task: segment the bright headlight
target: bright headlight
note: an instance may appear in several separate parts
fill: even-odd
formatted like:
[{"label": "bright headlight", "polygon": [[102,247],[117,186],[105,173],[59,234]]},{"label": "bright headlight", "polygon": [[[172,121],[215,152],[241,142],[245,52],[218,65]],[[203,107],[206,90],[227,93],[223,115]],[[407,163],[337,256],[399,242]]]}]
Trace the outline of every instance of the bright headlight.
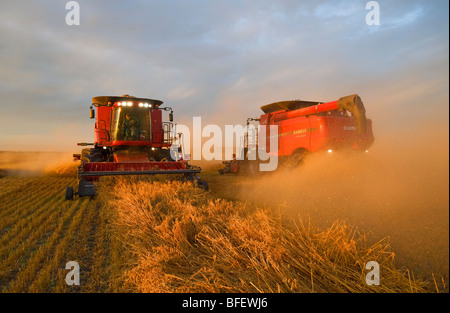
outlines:
[{"label": "bright headlight", "polygon": [[131,107],[132,106],[132,102],[128,102],[127,105],[127,106]]},{"label": "bright headlight", "polygon": [[330,149],[329,148],[328,153],[332,153],[333,151],[334,150]]},{"label": "bright headlight", "polygon": [[144,107],[144,104],[143,103],[139,103],[139,107]]}]

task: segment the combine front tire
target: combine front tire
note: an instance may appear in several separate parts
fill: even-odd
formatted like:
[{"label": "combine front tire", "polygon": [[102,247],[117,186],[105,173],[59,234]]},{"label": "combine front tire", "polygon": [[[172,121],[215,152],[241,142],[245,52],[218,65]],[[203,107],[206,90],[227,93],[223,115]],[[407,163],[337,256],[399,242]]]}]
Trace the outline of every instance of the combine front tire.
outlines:
[{"label": "combine front tire", "polygon": [[102,150],[98,148],[89,148],[87,149],[83,149],[81,154],[81,158],[82,162],[86,163],[89,162],[102,162],[103,160]]},{"label": "combine front tire", "polygon": [[288,168],[294,169],[292,168],[297,168],[304,163],[305,159],[307,155],[307,151],[302,149],[301,149],[294,151],[291,155],[285,158],[283,164],[284,165]]},{"label": "combine front tire", "polygon": [[66,188],[65,199],[68,200],[73,200],[74,193],[73,188],[74,187],[68,187]]},{"label": "combine front tire", "polygon": [[161,150],[161,151],[156,157],[156,161],[163,162],[173,161],[172,157],[171,159],[170,151],[168,150]]}]

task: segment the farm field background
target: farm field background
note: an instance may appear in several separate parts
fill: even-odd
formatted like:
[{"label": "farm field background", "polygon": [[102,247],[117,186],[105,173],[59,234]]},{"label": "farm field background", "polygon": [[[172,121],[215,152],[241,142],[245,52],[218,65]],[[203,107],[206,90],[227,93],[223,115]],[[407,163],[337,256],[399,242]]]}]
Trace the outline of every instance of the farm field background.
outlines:
[{"label": "farm field background", "polygon": [[[76,187],[76,163],[61,162],[71,157],[66,154],[1,152],[0,160],[0,291],[5,292],[229,292],[372,292],[364,283],[363,256],[368,255],[381,261],[385,269],[380,292],[423,292],[448,291],[448,211],[445,207],[447,198],[438,191],[429,207],[439,207],[428,215],[410,205],[415,201],[418,207],[424,204],[413,197],[400,211],[392,212],[385,186],[376,191],[385,196],[370,200],[370,209],[359,208],[362,203],[367,203],[368,191],[338,189],[318,201],[318,193],[305,185],[301,179],[292,181],[292,174],[281,172],[255,178],[243,176],[219,176],[216,171],[220,163],[200,163],[204,170],[200,176],[209,182],[210,192],[158,179],[154,181],[125,180],[101,182],[99,197],[64,201],[64,191],[67,186]],[[322,163],[319,159],[309,164],[310,170],[301,169],[309,184],[329,190],[341,175],[342,171],[329,168],[322,169],[333,174],[328,182],[310,180],[312,175]],[[76,260],[81,267],[81,286],[67,286],[65,282],[65,263]],[[362,177],[380,178],[370,169]],[[371,211],[373,205],[385,206],[387,210]],[[289,189],[292,183],[299,187],[293,191]],[[401,217],[404,223],[391,223]],[[239,238],[248,238],[240,243]]]}]

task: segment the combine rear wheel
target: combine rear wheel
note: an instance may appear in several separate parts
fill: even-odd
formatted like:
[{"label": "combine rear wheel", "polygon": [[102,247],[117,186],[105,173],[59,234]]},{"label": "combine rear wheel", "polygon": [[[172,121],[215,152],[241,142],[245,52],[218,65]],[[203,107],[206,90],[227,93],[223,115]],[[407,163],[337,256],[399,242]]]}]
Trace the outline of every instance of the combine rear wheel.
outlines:
[{"label": "combine rear wheel", "polygon": [[68,187],[66,188],[65,199],[68,200],[73,200],[74,193],[73,188],[74,187]]}]

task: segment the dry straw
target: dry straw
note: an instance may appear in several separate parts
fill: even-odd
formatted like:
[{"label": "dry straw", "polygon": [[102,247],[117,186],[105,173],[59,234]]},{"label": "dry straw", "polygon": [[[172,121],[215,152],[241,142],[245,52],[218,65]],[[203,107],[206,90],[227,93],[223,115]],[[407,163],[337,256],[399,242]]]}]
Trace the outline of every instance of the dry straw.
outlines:
[{"label": "dry straw", "polygon": [[[396,269],[394,265],[394,255],[386,239],[370,246],[366,245],[364,236],[355,229],[350,229],[345,223],[337,221],[330,228],[323,230],[300,218],[290,223],[283,222],[269,211],[256,208],[242,203],[219,199],[200,189],[181,182],[121,177],[117,179],[107,179],[100,182],[99,197],[102,204],[111,213],[111,238],[122,245],[120,278],[122,290],[144,292],[237,292],[304,293],[317,292],[322,293],[359,292],[424,292],[424,282],[415,281],[407,272]],[[365,281],[367,272],[364,265],[369,261],[377,261],[380,265],[381,284],[377,286],[368,286]]]}]

